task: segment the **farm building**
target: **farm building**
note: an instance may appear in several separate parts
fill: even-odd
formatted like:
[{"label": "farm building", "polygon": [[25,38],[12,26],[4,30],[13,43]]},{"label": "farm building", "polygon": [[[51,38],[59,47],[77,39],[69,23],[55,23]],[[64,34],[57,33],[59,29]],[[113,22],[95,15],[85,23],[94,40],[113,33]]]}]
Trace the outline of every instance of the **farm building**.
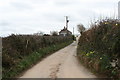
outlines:
[{"label": "farm building", "polygon": [[68,30],[68,29],[64,27],[64,29],[62,29],[59,33],[60,36],[67,36],[72,35],[72,32]]}]

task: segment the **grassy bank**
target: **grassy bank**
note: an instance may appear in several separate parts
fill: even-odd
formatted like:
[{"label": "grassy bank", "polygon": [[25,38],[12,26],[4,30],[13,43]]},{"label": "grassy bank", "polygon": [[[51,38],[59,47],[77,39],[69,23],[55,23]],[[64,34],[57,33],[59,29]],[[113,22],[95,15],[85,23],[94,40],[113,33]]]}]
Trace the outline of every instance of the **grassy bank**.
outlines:
[{"label": "grassy bank", "polygon": [[81,62],[93,72],[99,75],[102,75],[98,77],[102,77],[105,76],[103,77],[115,78],[119,78],[120,76],[120,21],[115,19],[105,19],[94,23],[89,30],[85,31],[81,36],[78,43],[77,54],[79,58],[80,62]]},{"label": "grassy bank", "polygon": [[72,37],[67,37],[51,36],[44,36],[46,37],[42,36],[28,35],[13,35],[8,37],[7,37],[3,39],[3,46],[2,67],[3,71],[2,69],[3,74],[2,77],[5,78],[12,78],[18,75],[22,72],[29,68],[35,64],[43,58],[48,55],[68,45],[73,42]]},{"label": "grassy bank", "polygon": [[28,56],[26,56],[19,62],[17,66],[14,67],[9,71],[5,74],[3,74],[3,78],[10,78],[11,77],[12,78],[18,75],[22,72],[29,68],[35,64],[43,58],[50,54],[51,54],[56,51],[62,48],[63,48],[68,45],[72,43],[72,41],[68,41],[70,42],[67,42],[59,44],[54,45],[41,49],[36,52],[34,52]]}]

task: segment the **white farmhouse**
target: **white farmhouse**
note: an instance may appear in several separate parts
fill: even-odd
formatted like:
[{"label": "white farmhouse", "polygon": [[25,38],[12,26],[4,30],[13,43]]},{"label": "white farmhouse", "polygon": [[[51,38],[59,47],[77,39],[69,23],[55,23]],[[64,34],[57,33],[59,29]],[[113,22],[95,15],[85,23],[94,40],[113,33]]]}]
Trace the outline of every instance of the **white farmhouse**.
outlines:
[{"label": "white farmhouse", "polygon": [[62,29],[59,33],[60,36],[68,36],[72,35],[72,32],[68,30],[68,29],[64,27],[64,29]]}]

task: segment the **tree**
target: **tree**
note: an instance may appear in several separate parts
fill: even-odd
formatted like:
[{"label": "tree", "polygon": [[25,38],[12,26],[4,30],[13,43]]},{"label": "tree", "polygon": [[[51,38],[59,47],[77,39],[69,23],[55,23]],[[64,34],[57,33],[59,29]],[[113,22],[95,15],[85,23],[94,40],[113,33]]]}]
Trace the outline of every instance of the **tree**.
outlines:
[{"label": "tree", "polygon": [[79,33],[81,33],[81,36],[82,34],[85,30],[85,28],[83,24],[78,24],[77,27]]},{"label": "tree", "polygon": [[40,31],[36,33],[33,34],[39,36],[43,36],[44,34],[44,32]]},{"label": "tree", "polygon": [[58,36],[58,32],[56,31],[52,31],[51,34],[53,36]]}]

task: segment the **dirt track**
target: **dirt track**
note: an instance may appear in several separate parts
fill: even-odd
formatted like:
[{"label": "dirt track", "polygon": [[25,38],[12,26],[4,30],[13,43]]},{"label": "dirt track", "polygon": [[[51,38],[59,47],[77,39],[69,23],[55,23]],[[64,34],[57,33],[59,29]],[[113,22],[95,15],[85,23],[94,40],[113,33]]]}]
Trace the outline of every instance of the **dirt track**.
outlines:
[{"label": "dirt track", "polygon": [[96,78],[96,76],[95,76],[80,64],[77,59],[76,54],[77,42],[76,42],[72,43],[72,44],[68,46],[63,49],[60,50],[56,52],[44,59],[36,65],[34,66],[23,74],[24,75],[20,77],[23,78]]}]

